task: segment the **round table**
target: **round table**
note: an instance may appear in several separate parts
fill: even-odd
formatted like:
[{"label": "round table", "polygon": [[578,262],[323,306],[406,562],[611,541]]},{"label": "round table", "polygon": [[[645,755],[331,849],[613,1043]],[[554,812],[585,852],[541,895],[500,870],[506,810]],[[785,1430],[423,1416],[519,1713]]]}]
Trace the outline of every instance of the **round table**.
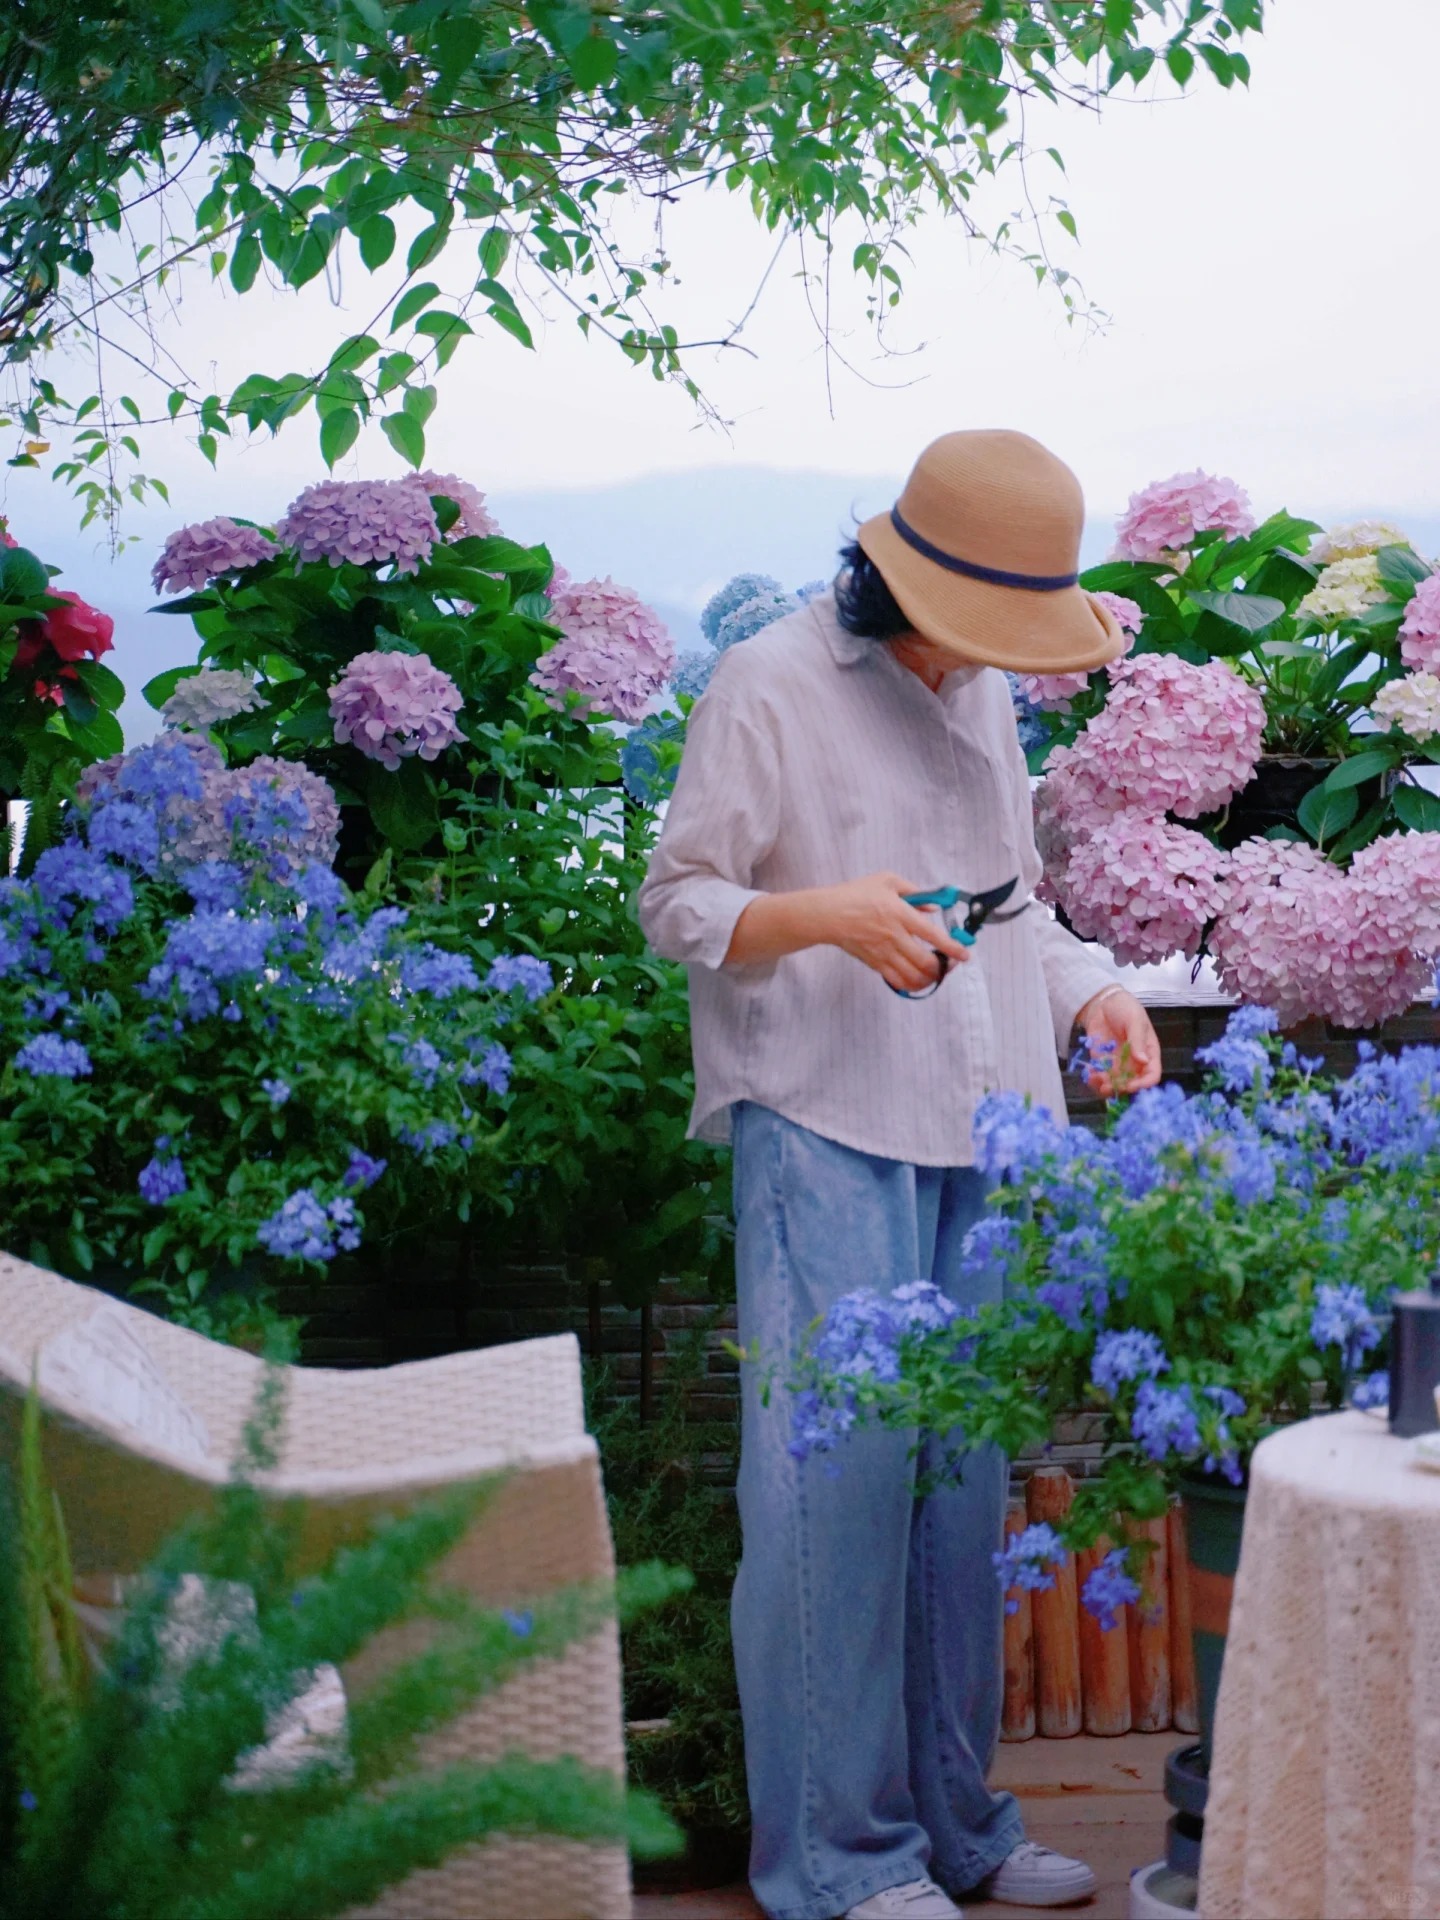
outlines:
[{"label": "round table", "polygon": [[1264,1440],[1255,1456],[1220,1692],[1202,1860],[1199,1912],[1207,1920],[1433,1920],[1440,1915],[1440,1474],[1413,1464],[1413,1442],[1392,1437],[1382,1419],[1351,1412],[1307,1420]]}]

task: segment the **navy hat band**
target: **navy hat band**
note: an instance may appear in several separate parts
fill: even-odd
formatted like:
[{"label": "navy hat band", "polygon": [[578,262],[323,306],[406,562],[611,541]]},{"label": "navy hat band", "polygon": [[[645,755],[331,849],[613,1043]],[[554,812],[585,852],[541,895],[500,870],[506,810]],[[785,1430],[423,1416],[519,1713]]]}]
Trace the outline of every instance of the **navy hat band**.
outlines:
[{"label": "navy hat band", "polygon": [[1039,592],[1058,592],[1077,585],[1079,577],[1076,573],[1058,576],[1038,576],[1001,570],[968,561],[947,553],[927,540],[904,520],[897,506],[892,508],[890,517],[895,530],[908,545],[928,559],[948,570],[988,584]]}]

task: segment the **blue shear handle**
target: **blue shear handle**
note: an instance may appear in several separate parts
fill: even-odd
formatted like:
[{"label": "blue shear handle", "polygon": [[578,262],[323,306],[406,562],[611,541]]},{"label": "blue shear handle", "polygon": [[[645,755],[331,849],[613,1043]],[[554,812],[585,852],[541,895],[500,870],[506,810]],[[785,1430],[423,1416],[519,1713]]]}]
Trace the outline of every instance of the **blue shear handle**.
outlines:
[{"label": "blue shear handle", "polygon": [[[928,891],[907,894],[903,896],[907,903],[918,907],[935,906],[946,912],[958,905],[962,896],[959,889],[954,887],[946,887]],[[960,944],[967,947],[974,946],[977,936],[962,926],[951,925],[948,930],[951,936]]]}]

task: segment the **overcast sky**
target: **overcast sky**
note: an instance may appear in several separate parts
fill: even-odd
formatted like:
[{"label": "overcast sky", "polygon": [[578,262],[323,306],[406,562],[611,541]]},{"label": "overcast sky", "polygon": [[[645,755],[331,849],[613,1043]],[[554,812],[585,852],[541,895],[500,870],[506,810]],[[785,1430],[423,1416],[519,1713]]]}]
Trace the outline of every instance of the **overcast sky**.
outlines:
[{"label": "overcast sky", "polygon": [[[867,378],[829,367],[794,276],[797,258],[781,261],[742,337],[755,356],[696,354],[692,367],[730,429],[701,424],[687,400],[580,335],[558,306],[532,356],[501,334],[481,330],[443,376],[428,463],[464,474],[496,498],[604,486],[655,473],[764,467],[889,480],[937,430],[1007,424],[1039,435],[1078,470],[1095,520],[1109,520],[1135,486],[1197,463],[1240,480],[1262,512],[1282,505],[1320,517],[1377,508],[1429,517],[1439,511],[1440,366],[1435,347],[1440,270],[1440,202],[1435,191],[1434,76],[1440,69],[1440,0],[1272,0],[1269,31],[1251,44],[1253,86],[1226,94],[1208,81],[1179,102],[1110,101],[1098,119],[1071,111],[1027,128],[1032,144],[1061,146],[1081,242],[1065,258],[1112,320],[1097,334],[1066,328],[1058,301],[1018,268],[969,248],[957,223],[932,217],[916,231],[892,338],[903,358],[878,358],[851,297],[838,300],[840,346]],[[190,289],[169,337],[183,361],[223,390],[249,370],[317,365],[341,331],[370,321],[375,289],[357,270],[344,287],[348,320],[331,310],[322,285],[297,296]],[[225,451],[216,477],[180,440],[152,439],[147,462],[171,480],[175,507],[132,515],[146,563],[170,526],[225,510],[269,520],[321,469],[309,419],[269,442]],[[734,200],[713,195],[675,211],[665,238],[683,279],[670,318],[708,337],[742,315],[773,248]],[[47,478],[0,469],[16,531],[66,567],[66,582],[106,605],[108,562]],[[353,478],[401,470],[377,429],[364,435],[339,472]],[[122,605],[138,597],[140,549],[109,580]],[[1043,196],[1053,176],[1042,161],[1032,184]]]}]

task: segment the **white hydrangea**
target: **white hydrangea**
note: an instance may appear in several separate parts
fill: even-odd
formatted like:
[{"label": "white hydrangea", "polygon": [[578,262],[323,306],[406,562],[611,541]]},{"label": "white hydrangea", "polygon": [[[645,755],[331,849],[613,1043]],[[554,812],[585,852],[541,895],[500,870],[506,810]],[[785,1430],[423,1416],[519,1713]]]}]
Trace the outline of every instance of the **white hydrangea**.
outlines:
[{"label": "white hydrangea", "polygon": [[1314,589],[1300,602],[1299,613],[1326,627],[1336,626],[1345,620],[1357,618],[1370,607],[1379,604],[1387,598],[1375,557],[1370,554],[1335,560],[1324,568]]},{"label": "white hydrangea", "polygon": [[246,673],[238,670],[202,669],[199,673],[182,680],[161,708],[168,727],[202,731],[240,714],[256,710],[266,704]]},{"label": "white hydrangea", "polygon": [[1361,520],[1327,529],[1305,555],[1311,563],[1323,566],[1345,559],[1355,559],[1376,553],[1385,546],[1408,546],[1409,539],[1402,529],[1382,520]]},{"label": "white hydrangea", "polygon": [[1386,726],[1402,731],[1416,741],[1424,741],[1440,733],[1440,676],[1427,672],[1417,672],[1389,682],[1376,694],[1371,706],[1374,717]]}]

